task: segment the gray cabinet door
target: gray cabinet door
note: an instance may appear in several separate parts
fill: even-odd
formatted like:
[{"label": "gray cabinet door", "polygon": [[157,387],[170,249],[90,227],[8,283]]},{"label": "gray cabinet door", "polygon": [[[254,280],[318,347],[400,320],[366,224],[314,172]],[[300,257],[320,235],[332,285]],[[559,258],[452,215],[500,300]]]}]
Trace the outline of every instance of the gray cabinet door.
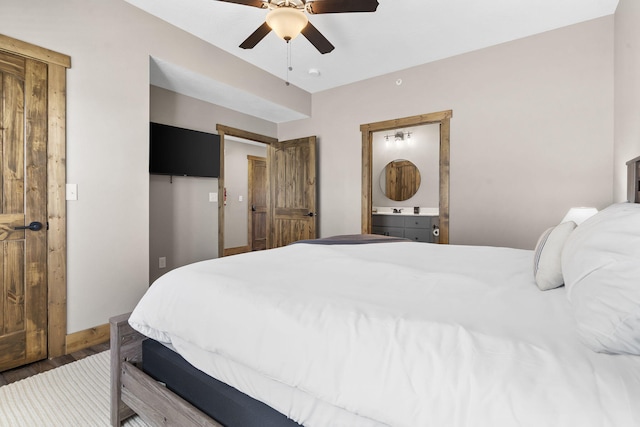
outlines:
[{"label": "gray cabinet door", "polygon": [[402,228],[405,227],[405,217],[401,216],[385,215],[374,215],[372,219],[372,226],[391,227],[398,227]]},{"label": "gray cabinet door", "polygon": [[433,217],[429,216],[416,216],[412,217],[410,216],[406,216],[404,224],[405,228],[431,228],[432,222]]},{"label": "gray cabinet door", "polygon": [[404,228],[396,227],[387,227],[375,226],[373,227],[372,228],[372,233],[375,234],[396,237],[401,237],[399,238],[405,237],[404,234],[405,230]]},{"label": "gray cabinet door", "polygon": [[433,242],[433,236],[430,230],[425,228],[426,229],[410,228],[404,228],[404,237],[411,240],[419,242],[425,242],[429,243]]},{"label": "gray cabinet door", "polygon": [[405,237],[414,241],[431,243],[435,243],[435,236],[433,236],[433,225],[434,217],[428,216],[417,216],[413,217],[409,216],[405,218]]},{"label": "gray cabinet door", "polygon": [[387,215],[373,215],[372,220],[372,233],[382,235],[397,237],[402,237],[419,242],[435,243],[436,240],[433,234],[433,226],[438,217],[427,216]]}]

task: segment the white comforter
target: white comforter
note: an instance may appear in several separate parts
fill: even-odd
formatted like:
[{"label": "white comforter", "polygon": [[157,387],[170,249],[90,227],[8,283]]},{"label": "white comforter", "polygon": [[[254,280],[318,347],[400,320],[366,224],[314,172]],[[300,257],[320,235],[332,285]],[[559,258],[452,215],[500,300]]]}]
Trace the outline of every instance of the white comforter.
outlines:
[{"label": "white comforter", "polygon": [[[532,251],[498,248],[437,245],[399,242],[393,243],[330,246],[302,244],[197,263],[171,271],[155,282],[133,312],[129,321],[137,331],[172,346],[196,367],[214,376],[232,365],[259,374],[278,386],[270,388],[256,387],[229,374],[224,379],[231,385],[263,401],[306,426],[353,425],[355,418],[363,425],[416,426],[538,426],[640,426],[640,357],[597,354],[581,345],[563,288],[541,292],[532,280]],[[203,357],[208,354],[219,362],[208,364]],[[298,394],[278,393],[278,389],[294,389]]]}]

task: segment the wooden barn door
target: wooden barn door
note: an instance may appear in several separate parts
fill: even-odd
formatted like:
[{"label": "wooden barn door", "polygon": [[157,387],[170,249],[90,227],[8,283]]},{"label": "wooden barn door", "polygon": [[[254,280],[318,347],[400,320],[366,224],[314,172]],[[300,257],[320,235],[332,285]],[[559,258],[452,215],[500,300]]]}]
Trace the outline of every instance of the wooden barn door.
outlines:
[{"label": "wooden barn door", "polygon": [[270,212],[268,223],[268,248],[280,247],[299,240],[316,238],[316,136],[269,144],[267,161],[270,178],[269,206]]},{"label": "wooden barn door", "polygon": [[47,357],[47,220],[47,93],[47,65],[41,62],[0,52],[0,286],[2,297],[0,301],[0,371],[42,359]]}]

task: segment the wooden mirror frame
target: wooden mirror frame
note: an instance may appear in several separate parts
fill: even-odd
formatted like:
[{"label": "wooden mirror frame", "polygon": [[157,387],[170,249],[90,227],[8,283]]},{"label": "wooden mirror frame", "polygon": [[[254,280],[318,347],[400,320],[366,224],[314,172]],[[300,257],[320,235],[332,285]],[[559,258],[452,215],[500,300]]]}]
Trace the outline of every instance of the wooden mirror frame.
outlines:
[{"label": "wooden mirror frame", "polygon": [[[383,195],[390,200],[399,202],[408,200],[416,195],[421,185],[422,181],[420,171],[416,165],[409,160],[403,159],[394,159],[384,166],[378,178],[378,184]],[[375,186],[375,177],[372,176],[373,182]],[[409,184],[407,187],[402,184]]]},{"label": "wooden mirror frame", "polygon": [[360,128],[362,136],[362,203],[361,228],[363,234],[370,234],[372,229],[372,185],[373,181],[372,156],[373,132],[388,131],[400,128],[431,124],[440,124],[439,177],[439,244],[449,244],[449,184],[450,162],[450,120],[452,116],[452,110],[444,111],[361,125]]}]

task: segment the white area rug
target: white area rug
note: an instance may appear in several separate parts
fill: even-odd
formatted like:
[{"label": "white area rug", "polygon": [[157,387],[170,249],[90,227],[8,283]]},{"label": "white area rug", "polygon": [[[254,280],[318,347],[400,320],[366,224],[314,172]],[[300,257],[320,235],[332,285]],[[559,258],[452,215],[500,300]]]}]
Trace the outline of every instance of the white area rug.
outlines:
[{"label": "white area rug", "polygon": [[[110,352],[106,351],[20,381],[0,387],[0,427],[43,427],[110,426],[110,382],[109,375]],[[124,425],[128,427],[144,427],[148,425],[137,417],[128,420]]]}]

